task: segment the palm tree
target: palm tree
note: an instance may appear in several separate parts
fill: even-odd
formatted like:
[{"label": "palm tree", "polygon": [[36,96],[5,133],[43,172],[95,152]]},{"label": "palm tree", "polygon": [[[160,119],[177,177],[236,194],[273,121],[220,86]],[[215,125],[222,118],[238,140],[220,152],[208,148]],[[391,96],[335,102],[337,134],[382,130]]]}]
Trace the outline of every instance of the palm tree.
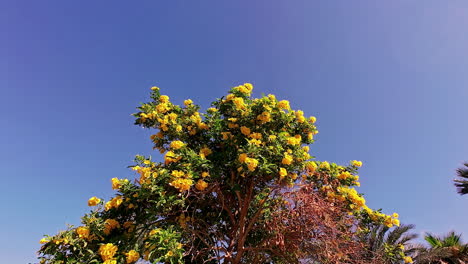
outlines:
[{"label": "palm tree", "polygon": [[464,163],[464,167],[457,169],[457,176],[461,178],[459,179],[455,179],[454,181],[457,188],[458,193],[462,195],[467,194],[468,194],[468,163]]},{"label": "palm tree", "polygon": [[400,263],[403,257],[395,252],[401,251],[401,247],[404,247],[403,251],[406,256],[414,254],[416,250],[409,242],[419,236],[414,233],[408,233],[416,226],[409,224],[411,225],[402,225],[392,229],[384,225],[374,225],[370,227],[370,232],[363,238],[363,242],[368,245],[369,253],[369,258],[376,256],[387,256],[387,263]]},{"label": "palm tree", "polygon": [[425,234],[425,239],[429,244],[430,248],[420,248],[417,256],[415,259],[417,264],[465,264],[468,260],[468,244],[462,243],[461,239],[461,235],[457,234],[453,231],[442,237],[439,237],[429,233]]}]

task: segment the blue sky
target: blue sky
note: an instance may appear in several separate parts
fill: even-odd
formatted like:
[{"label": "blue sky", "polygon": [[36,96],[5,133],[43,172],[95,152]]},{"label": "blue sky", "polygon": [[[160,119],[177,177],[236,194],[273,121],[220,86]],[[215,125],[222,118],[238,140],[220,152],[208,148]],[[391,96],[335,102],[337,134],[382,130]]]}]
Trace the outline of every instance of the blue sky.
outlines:
[{"label": "blue sky", "polygon": [[152,151],[147,131],[133,125],[132,114],[139,103],[148,100],[149,87],[156,85],[177,104],[189,97],[206,108],[213,100],[225,94],[230,87],[246,82],[254,83],[254,95],[273,93],[279,98],[290,100],[292,107],[318,117],[319,134],[310,152],[319,159],[342,163],[355,159],[365,162],[361,172],[362,188],[369,205],[389,213],[398,212],[403,223],[415,223],[418,233],[429,231],[439,234],[452,230],[468,234],[468,198],[457,195],[452,182],[457,167],[468,158],[467,116],[468,82],[468,2],[459,0],[448,1],[416,0],[372,1],[314,1],[304,0],[224,1],[214,0],[192,1],[5,1],[0,1],[0,142],[1,187],[0,248],[5,263],[33,263],[42,234],[54,234],[68,223],[77,224],[81,215],[89,210],[85,202],[92,196],[109,197],[112,193],[109,179],[113,177],[133,177],[128,168],[135,154],[158,155]]}]

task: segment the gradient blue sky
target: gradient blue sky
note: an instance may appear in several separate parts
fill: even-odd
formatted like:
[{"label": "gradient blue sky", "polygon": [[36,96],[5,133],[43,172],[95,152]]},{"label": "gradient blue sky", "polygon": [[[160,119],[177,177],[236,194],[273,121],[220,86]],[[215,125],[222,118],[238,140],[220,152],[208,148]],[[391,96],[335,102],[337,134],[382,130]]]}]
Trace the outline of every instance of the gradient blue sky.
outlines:
[{"label": "gradient blue sky", "polygon": [[213,99],[220,97],[231,87],[248,81],[255,85],[254,95],[273,93],[279,98],[290,100],[292,106],[318,118],[319,135],[310,152],[319,159],[343,163],[356,158],[365,162],[361,170],[362,188],[370,206],[388,213],[399,212],[402,222],[416,224],[418,233],[430,231],[440,234],[453,229],[468,234],[468,197],[458,196],[452,183],[455,169],[468,159],[468,2],[460,0],[446,1],[425,0],[359,1],[316,1],[306,0],[222,1],[218,0],[178,1],[149,0],[141,1],[2,1],[0,6],[0,158],[2,187],[0,193],[0,250],[3,263],[33,263],[42,234],[52,234],[65,227],[66,223],[77,224],[81,215],[88,211],[86,200],[94,195],[106,198],[111,195],[110,178],[133,176],[126,166],[131,165],[135,154],[153,154],[147,132],[133,125],[132,114],[139,103],[148,100],[149,87],[157,85],[177,103],[188,97],[206,108]]}]

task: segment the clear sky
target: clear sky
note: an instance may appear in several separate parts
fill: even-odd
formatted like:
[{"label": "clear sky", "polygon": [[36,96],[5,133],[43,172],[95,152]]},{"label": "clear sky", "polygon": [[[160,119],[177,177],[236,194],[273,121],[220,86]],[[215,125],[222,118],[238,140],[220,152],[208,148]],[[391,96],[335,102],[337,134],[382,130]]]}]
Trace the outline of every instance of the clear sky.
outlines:
[{"label": "clear sky", "polygon": [[133,125],[132,114],[139,103],[148,100],[149,88],[155,84],[177,104],[189,97],[206,108],[212,100],[225,94],[230,87],[247,82],[254,83],[254,95],[273,93],[279,98],[290,100],[292,107],[318,117],[319,134],[310,152],[319,159],[342,163],[355,159],[365,162],[361,172],[362,190],[371,208],[382,208],[385,213],[399,212],[402,222],[416,224],[418,233],[429,231],[440,234],[453,230],[464,233],[468,241],[468,197],[459,197],[452,183],[456,169],[468,156],[468,2],[463,0],[442,1],[424,0],[361,1],[261,0],[230,1],[212,0],[73,1],[53,0],[44,1],[0,0],[0,174],[2,185],[0,193],[0,250],[3,263],[33,263],[43,234],[54,234],[67,224],[78,224],[80,216],[88,211],[87,199],[94,195],[108,199],[112,192],[109,178],[134,176],[126,167],[131,164],[135,154],[152,155],[149,133]]}]

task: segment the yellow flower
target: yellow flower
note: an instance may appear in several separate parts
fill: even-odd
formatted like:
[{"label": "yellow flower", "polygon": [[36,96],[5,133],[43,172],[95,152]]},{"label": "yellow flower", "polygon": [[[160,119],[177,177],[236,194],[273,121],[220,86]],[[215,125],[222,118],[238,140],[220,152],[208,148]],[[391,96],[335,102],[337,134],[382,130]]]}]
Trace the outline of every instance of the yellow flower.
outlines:
[{"label": "yellow flower", "polygon": [[170,146],[172,149],[176,149],[176,150],[181,148],[186,145],[181,141],[177,140],[174,140],[176,141],[172,141],[170,144]]},{"label": "yellow flower", "polygon": [[312,175],[315,171],[317,167],[317,164],[315,162],[311,161],[306,163],[306,168],[309,175]]},{"label": "yellow flower", "polygon": [[400,221],[398,219],[394,218],[392,220],[392,224],[396,226],[400,226]]},{"label": "yellow flower", "polygon": [[270,141],[272,141],[276,140],[277,136],[275,135],[271,135],[268,137]]},{"label": "yellow flower", "polygon": [[115,190],[120,188],[121,187],[120,180],[117,178],[113,178],[111,179],[112,183],[112,189],[114,189]]},{"label": "yellow flower", "polygon": [[212,112],[213,113],[218,111],[218,109],[216,108],[210,107],[212,108],[208,108],[208,112]]},{"label": "yellow flower", "polygon": [[240,129],[242,134],[246,135],[244,136],[249,136],[251,132],[249,128],[244,126],[243,125]]},{"label": "yellow flower", "polygon": [[403,259],[405,263],[413,263],[413,261],[411,257],[409,256],[405,256]]},{"label": "yellow flower", "polygon": [[104,223],[104,233],[107,235],[109,235],[113,229],[117,228],[121,227],[120,226],[119,222],[113,219],[106,219]]},{"label": "yellow flower", "polygon": [[178,178],[174,180],[169,184],[169,185],[173,186],[181,192],[189,190],[192,185],[193,185],[193,180],[191,179],[186,179]]},{"label": "yellow flower", "polygon": [[282,160],[282,164],[289,165],[292,163],[293,159],[294,158],[286,153],[283,159]]},{"label": "yellow flower", "polygon": [[355,160],[351,161],[351,163],[352,166],[361,167],[362,166],[362,162],[360,161]]},{"label": "yellow flower", "polygon": [[164,103],[168,103],[169,101],[169,97],[166,95],[161,95],[159,99],[160,101],[160,102]]},{"label": "yellow flower", "polygon": [[40,244],[44,244],[49,242],[50,241],[46,238],[42,238],[39,242]]},{"label": "yellow flower", "polygon": [[237,109],[242,110],[246,108],[246,106],[244,102],[244,99],[240,97],[237,97],[233,98],[233,101]]},{"label": "yellow flower", "polygon": [[159,230],[161,229],[157,228],[155,229],[154,229],[149,232],[149,236],[152,236],[159,233],[161,231]]},{"label": "yellow flower", "polygon": [[169,163],[178,161],[179,159],[175,153],[171,151],[168,151],[165,156],[165,164],[169,164]]},{"label": "yellow flower", "polygon": [[113,259],[109,260],[107,260],[102,263],[104,264],[117,264],[117,260]]},{"label": "yellow flower", "polygon": [[101,200],[99,198],[95,197],[91,197],[88,201],[88,206],[95,206],[100,203]]},{"label": "yellow flower", "polygon": [[78,233],[79,238],[82,238],[87,239],[89,237],[90,231],[87,227],[78,227],[76,230],[77,235]]},{"label": "yellow flower", "polygon": [[208,183],[202,180],[198,180],[197,184],[195,185],[196,189],[201,190],[199,191],[203,191],[208,185]]},{"label": "yellow flower", "polygon": [[298,110],[296,113],[295,111],[296,119],[299,123],[303,123],[305,121],[304,112],[302,110]]},{"label": "yellow flower", "polygon": [[184,105],[187,106],[191,105],[192,103],[193,105],[193,101],[190,99],[188,99],[184,101]]},{"label": "yellow flower", "polygon": [[316,122],[316,117],[312,116],[309,118],[310,123],[312,123],[312,124]]},{"label": "yellow flower", "polygon": [[118,249],[118,247],[117,246],[112,244],[113,243],[108,243],[100,246],[99,251],[99,253],[103,261],[112,260]]},{"label": "yellow flower", "polygon": [[398,213],[394,213],[393,212],[392,217],[397,218],[399,217],[399,214]]},{"label": "yellow flower", "polygon": [[300,145],[301,141],[301,136],[299,135],[297,135],[293,137],[288,137],[287,139],[287,143],[291,145]]},{"label": "yellow flower", "polygon": [[126,263],[129,264],[137,261],[140,257],[139,253],[138,252],[134,250],[131,250],[127,253],[125,253],[126,257]]},{"label": "yellow flower", "polygon": [[182,126],[181,125],[177,125],[176,128],[176,132],[181,132],[182,130]]},{"label": "yellow flower", "polygon": [[204,178],[209,176],[211,175],[207,172],[202,172],[201,176]]},{"label": "yellow flower", "polygon": [[278,107],[281,109],[285,109],[289,110],[290,108],[289,101],[285,100],[280,101],[278,103]]},{"label": "yellow flower", "polygon": [[238,162],[244,163],[248,157],[247,154],[243,153],[241,155],[240,153],[238,160],[240,161]]},{"label": "yellow flower", "polygon": [[207,147],[205,147],[201,149],[199,154],[202,159],[206,159],[204,158],[212,153],[212,151]]},{"label": "yellow flower", "polygon": [[281,167],[279,171],[280,179],[284,178],[287,174],[287,173],[286,169]]},{"label": "yellow flower", "polygon": [[253,158],[246,158],[245,163],[247,164],[249,171],[255,171],[255,170],[258,165],[258,160],[257,160]]},{"label": "yellow flower", "polygon": [[171,175],[177,178],[183,177],[185,174],[183,171],[175,170],[171,172]]},{"label": "yellow flower", "polygon": [[150,88],[152,89],[151,90],[155,91],[160,89],[158,88],[160,87],[154,86]]},{"label": "yellow flower", "polygon": [[257,119],[261,121],[262,123],[266,123],[271,121],[271,114],[268,112],[264,111],[263,113],[257,116]]},{"label": "yellow flower", "polygon": [[313,133],[311,132],[310,131],[307,135],[308,140],[312,140],[313,138]]},{"label": "yellow flower", "polygon": [[351,175],[349,172],[345,171],[338,175],[338,178],[344,180],[352,176]]},{"label": "yellow flower", "polygon": [[232,136],[233,135],[229,132],[221,132],[223,139],[223,140],[227,140],[231,138]]},{"label": "yellow flower", "polygon": [[321,162],[319,167],[323,169],[325,169],[329,170],[330,168],[330,164],[326,161],[322,162]]}]

